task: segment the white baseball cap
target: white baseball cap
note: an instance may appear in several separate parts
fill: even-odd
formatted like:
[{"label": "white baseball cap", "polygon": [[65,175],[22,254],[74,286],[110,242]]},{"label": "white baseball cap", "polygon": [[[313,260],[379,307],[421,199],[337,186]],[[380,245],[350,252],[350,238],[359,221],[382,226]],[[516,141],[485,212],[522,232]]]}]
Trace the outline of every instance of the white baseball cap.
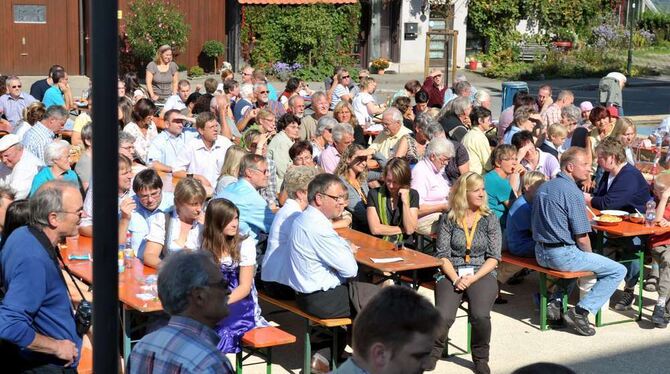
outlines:
[{"label": "white baseball cap", "polygon": [[8,134],[1,138],[0,139],[0,152],[4,152],[5,151],[11,147],[21,142],[20,137],[15,134]]}]

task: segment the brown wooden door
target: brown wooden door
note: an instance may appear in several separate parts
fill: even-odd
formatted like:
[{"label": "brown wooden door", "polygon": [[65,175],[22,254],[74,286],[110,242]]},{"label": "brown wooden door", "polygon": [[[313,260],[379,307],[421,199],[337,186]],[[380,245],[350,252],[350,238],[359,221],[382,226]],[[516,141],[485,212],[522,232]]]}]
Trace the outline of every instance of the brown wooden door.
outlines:
[{"label": "brown wooden door", "polygon": [[78,0],[3,0],[0,5],[0,35],[3,35],[3,53],[0,53],[0,71],[5,74],[28,75],[45,75],[52,64],[62,64],[70,74],[79,74],[78,15]]}]

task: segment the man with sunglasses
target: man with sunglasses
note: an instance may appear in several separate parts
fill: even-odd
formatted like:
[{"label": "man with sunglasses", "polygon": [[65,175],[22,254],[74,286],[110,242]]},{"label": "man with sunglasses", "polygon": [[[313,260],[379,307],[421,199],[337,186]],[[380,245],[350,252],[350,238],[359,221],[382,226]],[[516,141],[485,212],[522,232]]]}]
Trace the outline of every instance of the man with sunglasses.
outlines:
[{"label": "man with sunglasses", "polygon": [[233,374],[233,369],[227,358],[217,348],[219,337],[213,328],[228,315],[228,285],[217,265],[209,255],[202,251],[193,252],[181,251],[166,258],[159,271],[157,284],[159,297],[164,309],[171,316],[168,325],[143,337],[134,348],[129,359],[127,373],[212,373]]},{"label": "man with sunglasses", "polygon": [[0,97],[0,110],[11,124],[14,130],[21,122],[23,118],[22,114],[25,108],[37,100],[29,94],[22,92],[22,84],[20,79],[16,76],[11,76],[6,80],[7,93],[1,96]]},{"label": "man with sunglasses", "polygon": [[267,85],[263,83],[257,83],[254,87],[255,104],[255,108],[262,109],[266,109],[274,113],[277,118],[281,117],[286,112],[283,105],[279,102],[275,100],[271,100],[269,97],[270,92]]}]

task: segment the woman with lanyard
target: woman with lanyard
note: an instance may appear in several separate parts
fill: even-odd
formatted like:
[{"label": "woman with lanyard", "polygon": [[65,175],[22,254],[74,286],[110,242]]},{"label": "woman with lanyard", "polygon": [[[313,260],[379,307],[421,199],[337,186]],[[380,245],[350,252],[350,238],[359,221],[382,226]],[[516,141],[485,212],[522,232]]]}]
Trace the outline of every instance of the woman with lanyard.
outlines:
[{"label": "woman with lanyard", "polygon": [[419,196],[417,191],[410,188],[411,182],[411,173],[408,161],[401,158],[391,158],[382,172],[382,179],[384,186],[369,191],[367,201],[367,217],[370,233],[392,242],[399,246],[411,243],[412,235],[416,229],[418,222]]},{"label": "woman with lanyard", "polygon": [[439,360],[448,338],[448,332],[453,323],[464,293],[467,294],[469,320],[472,326],[472,357],[475,367],[475,373],[491,373],[488,365],[491,330],[490,312],[498,292],[495,270],[501,256],[501,230],[498,220],[488,207],[483,178],[477,173],[467,172],[457,180],[450,194],[451,212],[442,216],[438,232],[436,257],[442,260],[440,272],[436,274],[435,303],[443,318],[445,325],[436,341],[431,355],[435,361]]}]

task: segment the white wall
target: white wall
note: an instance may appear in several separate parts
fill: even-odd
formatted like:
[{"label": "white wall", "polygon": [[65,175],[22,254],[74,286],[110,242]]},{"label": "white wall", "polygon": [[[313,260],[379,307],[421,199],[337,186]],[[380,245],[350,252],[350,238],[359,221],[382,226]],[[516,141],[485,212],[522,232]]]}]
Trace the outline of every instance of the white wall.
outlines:
[{"label": "white wall", "polygon": [[[424,17],[422,17],[421,11],[422,0],[411,0],[402,2],[400,25],[401,32],[400,37],[400,60],[397,69],[398,73],[423,73],[425,60],[426,34],[429,29],[428,21],[429,17],[429,11],[427,10]],[[418,34],[416,40],[405,40],[404,35],[405,32],[404,27],[405,22],[414,22],[418,23]],[[393,64],[390,69],[395,70]],[[425,22],[420,19],[425,19]]]},{"label": "white wall", "polygon": [[467,22],[466,22],[468,11],[468,0],[454,0],[453,3],[455,12],[453,28],[458,31],[457,51],[456,60],[458,66],[461,67],[465,66],[465,52],[466,48],[467,26]]}]

